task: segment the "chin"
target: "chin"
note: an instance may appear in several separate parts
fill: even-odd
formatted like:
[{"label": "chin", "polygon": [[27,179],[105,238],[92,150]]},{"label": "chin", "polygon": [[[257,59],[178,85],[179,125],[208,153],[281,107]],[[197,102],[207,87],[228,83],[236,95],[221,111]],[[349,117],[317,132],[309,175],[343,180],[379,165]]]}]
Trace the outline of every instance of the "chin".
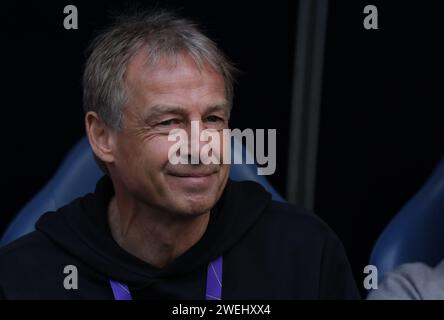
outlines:
[{"label": "chin", "polygon": [[193,196],[194,197],[184,197],[178,201],[180,199],[175,199],[176,205],[174,206],[178,209],[176,210],[180,215],[187,216],[198,216],[208,212],[212,209],[216,202],[216,201],[212,196],[210,200],[207,195],[205,198]]}]

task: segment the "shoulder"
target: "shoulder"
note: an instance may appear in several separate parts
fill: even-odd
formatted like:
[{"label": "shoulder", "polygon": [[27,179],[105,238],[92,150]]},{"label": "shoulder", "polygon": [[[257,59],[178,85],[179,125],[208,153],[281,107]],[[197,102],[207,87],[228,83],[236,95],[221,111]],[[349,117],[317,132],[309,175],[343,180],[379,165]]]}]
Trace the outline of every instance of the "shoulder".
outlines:
[{"label": "shoulder", "polygon": [[262,245],[268,247],[271,243],[274,252],[286,255],[302,256],[316,264],[322,264],[333,259],[345,257],[345,251],[341,242],[337,236],[325,222],[315,214],[301,207],[294,205],[275,201],[271,201],[265,209],[251,231],[251,236]]},{"label": "shoulder", "polygon": [[49,262],[54,260],[54,253],[60,251],[47,237],[40,232],[35,231],[23,236],[1,248],[0,249],[0,259],[2,262],[0,265],[0,279],[12,275],[14,275],[31,270],[35,271],[40,269],[44,265],[43,261]]},{"label": "shoulder", "polygon": [[17,254],[21,254],[25,252],[31,252],[37,249],[41,249],[42,246],[46,247],[48,245],[49,239],[47,238],[41,233],[37,231],[32,232],[27,234],[15,240],[0,248],[0,257],[4,258],[13,256]]},{"label": "shoulder", "polygon": [[291,233],[292,237],[301,239],[307,242],[308,240],[317,242],[334,241],[338,241],[336,234],[331,229],[323,220],[314,213],[306,209],[299,206],[281,202],[271,201],[264,213],[263,218],[264,220],[270,228],[276,228],[276,230],[287,231]]},{"label": "shoulder", "polygon": [[296,281],[307,285],[306,291],[314,285],[317,289],[315,296],[322,299],[360,299],[359,295],[343,245],[337,236],[328,225],[312,212],[297,206],[273,201],[267,207],[255,231],[259,229],[255,238],[259,240],[262,234],[267,235],[263,241],[259,243],[260,247],[267,248],[272,261],[283,261],[278,263],[281,274],[291,274],[298,273],[303,276]]},{"label": "shoulder", "polygon": [[379,299],[390,300],[398,299],[403,300],[444,299],[444,261],[434,268],[433,268],[423,263],[418,262],[414,263],[407,263],[400,266],[393,271],[385,274],[378,286],[378,289],[373,290],[369,295],[367,299],[375,300]]}]

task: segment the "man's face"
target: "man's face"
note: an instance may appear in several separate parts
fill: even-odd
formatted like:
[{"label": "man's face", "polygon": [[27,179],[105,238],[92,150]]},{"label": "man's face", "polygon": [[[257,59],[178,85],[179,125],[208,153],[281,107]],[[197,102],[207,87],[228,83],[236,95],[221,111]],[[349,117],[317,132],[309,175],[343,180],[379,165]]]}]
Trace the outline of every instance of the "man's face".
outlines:
[{"label": "man's face", "polygon": [[[172,129],[185,129],[191,146],[191,121],[199,121],[199,130],[207,129],[218,130],[221,134],[223,129],[228,128],[229,106],[226,97],[224,79],[209,66],[199,69],[192,59],[185,55],[178,58],[177,64],[173,65],[167,60],[160,59],[155,68],[147,68],[145,53],[139,53],[129,63],[126,82],[128,101],[123,114],[123,129],[115,134],[115,159],[112,169],[113,179],[117,178],[123,190],[148,206],[184,217],[198,215],[209,211],[218,200],[226,184],[229,172],[229,164],[213,165],[171,164],[168,159],[168,151],[175,141],[168,141],[168,136]],[[201,147],[208,142],[193,141]]]}]

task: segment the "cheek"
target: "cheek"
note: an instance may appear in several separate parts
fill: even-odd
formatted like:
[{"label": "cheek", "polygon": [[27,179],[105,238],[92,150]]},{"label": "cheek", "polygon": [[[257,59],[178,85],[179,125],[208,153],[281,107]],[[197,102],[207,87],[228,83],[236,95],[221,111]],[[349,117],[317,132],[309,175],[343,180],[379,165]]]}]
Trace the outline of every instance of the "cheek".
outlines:
[{"label": "cheek", "polygon": [[228,164],[222,164],[220,168],[220,176],[223,183],[225,183],[229,176],[230,169],[230,165]]},{"label": "cheek", "polygon": [[168,160],[168,152],[171,142],[169,142],[167,136],[160,136],[154,136],[147,139],[130,138],[119,141],[119,161],[118,166],[125,171],[129,170],[138,171],[134,173],[142,176],[143,172],[157,170],[158,173]]},{"label": "cheek", "polygon": [[158,171],[166,165],[168,161],[168,153],[172,142],[169,142],[167,136],[160,136],[150,140],[146,142],[141,146],[143,150],[142,151],[143,161],[147,166],[152,167]]},{"label": "cheek", "polygon": [[229,166],[226,165],[228,163],[230,163],[231,159],[231,149],[232,151],[231,144],[231,138],[229,133],[227,133],[223,132],[220,143],[221,143],[220,153],[221,152],[222,153],[221,157],[222,161],[221,159],[222,164],[225,164],[225,166],[229,169]]}]

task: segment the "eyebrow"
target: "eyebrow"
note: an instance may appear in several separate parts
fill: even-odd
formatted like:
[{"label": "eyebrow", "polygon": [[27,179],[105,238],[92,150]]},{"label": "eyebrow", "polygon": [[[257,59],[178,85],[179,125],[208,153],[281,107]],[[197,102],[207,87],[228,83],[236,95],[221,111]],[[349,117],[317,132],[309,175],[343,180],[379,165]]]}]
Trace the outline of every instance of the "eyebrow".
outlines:
[{"label": "eyebrow", "polygon": [[183,115],[186,113],[184,109],[185,108],[179,107],[181,106],[167,105],[155,105],[151,107],[150,107],[145,116],[145,119],[157,118],[165,114],[176,114]]},{"label": "eyebrow", "polygon": [[[175,114],[184,116],[187,114],[187,110],[184,107],[172,105],[155,105],[150,107],[146,114],[144,118],[147,120],[159,117],[166,114]],[[219,104],[207,107],[205,111],[206,114],[219,111],[223,111],[228,118],[230,114],[230,107],[228,103]]]},{"label": "eyebrow", "polygon": [[210,113],[220,111],[224,112],[224,113],[228,118],[230,115],[230,113],[231,109],[228,103],[224,103],[222,104],[215,105],[208,107],[205,111],[205,113],[209,114]]}]

